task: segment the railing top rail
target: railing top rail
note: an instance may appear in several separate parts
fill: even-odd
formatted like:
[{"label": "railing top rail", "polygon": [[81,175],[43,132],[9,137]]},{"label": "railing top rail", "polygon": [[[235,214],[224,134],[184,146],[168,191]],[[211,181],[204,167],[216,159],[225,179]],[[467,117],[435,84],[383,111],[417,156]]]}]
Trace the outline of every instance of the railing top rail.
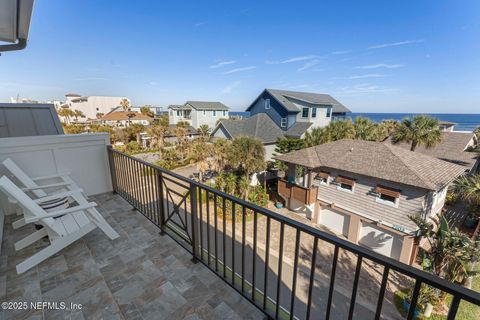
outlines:
[{"label": "railing top rail", "polygon": [[436,276],[375,252],[320,230],[288,217],[261,207],[220,191],[204,184],[182,176],[176,173],[134,157],[114,149],[108,145],[108,150],[131,159],[138,162],[183,181],[209,191],[231,201],[269,217],[291,227],[301,230],[301,231],[346,250],[372,261],[388,267],[405,275],[413,278],[448,293],[459,297],[464,300],[480,306],[480,293],[463,287]]}]

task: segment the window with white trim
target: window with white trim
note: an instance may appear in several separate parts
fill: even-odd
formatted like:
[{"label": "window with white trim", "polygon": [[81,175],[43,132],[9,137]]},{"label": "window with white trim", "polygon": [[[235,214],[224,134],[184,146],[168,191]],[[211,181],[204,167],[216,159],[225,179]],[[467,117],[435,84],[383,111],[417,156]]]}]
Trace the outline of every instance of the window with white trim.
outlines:
[{"label": "window with white trim", "polygon": [[328,106],[326,116],[328,119],[331,115],[331,110],[333,110],[329,107]]},{"label": "window with white trim", "polygon": [[265,109],[270,109],[271,107],[270,103],[270,99],[265,99],[264,101],[264,105]]},{"label": "window with white trim", "polygon": [[312,113],[311,117],[314,118],[316,118],[317,114],[317,107],[312,107]]},{"label": "window with white trim", "polygon": [[400,190],[380,185],[376,185],[378,186],[375,188],[376,195],[377,193],[376,202],[396,207],[398,206],[401,192]]},{"label": "window with white trim", "polygon": [[206,116],[206,110],[203,110],[203,115]]},{"label": "window with white trim", "polygon": [[320,184],[325,185],[329,185],[330,175],[329,173],[324,171],[320,171],[315,177],[314,179],[318,181],[319,181]]},{"label": "window with white trim", "polygon": [[281,118],[280,126],[282,127],[286,127],[287,125],[287,118]]},{"label": "window with white trim", "polygon": [[216,111],[214,111],[216,110],[212,111],[212,116],[215,117],[216,117]]},{"label": "window with white trim", "polygon": [[336,180],[337,186],[337,190],[345,191],[348,192],[353,193],[354,191],[355,181],[354,179],[342,176],[337,176],[335,180]]}]

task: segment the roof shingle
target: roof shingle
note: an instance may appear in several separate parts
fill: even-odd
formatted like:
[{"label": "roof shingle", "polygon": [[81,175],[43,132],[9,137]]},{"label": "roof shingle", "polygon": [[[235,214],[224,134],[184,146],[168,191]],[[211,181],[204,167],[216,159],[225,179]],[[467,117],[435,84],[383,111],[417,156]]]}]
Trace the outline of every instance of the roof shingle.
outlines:
[{"label": "roof shingle", "polygon": [[388,144],[368,141],[354,140],[340,140],[274,157],[278,160],[296,164],[310,168],[316,168],[323,167],[341,170],[380,179],[430,190],[438,190],[466,171],[464,167],[416,152],[412,152],[408,150]]}]

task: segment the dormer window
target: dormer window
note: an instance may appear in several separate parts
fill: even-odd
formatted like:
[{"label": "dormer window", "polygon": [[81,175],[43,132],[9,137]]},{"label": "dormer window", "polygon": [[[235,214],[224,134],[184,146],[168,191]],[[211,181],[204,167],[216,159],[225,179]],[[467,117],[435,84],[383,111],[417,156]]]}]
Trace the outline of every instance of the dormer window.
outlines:
[{"label": "dormer window", "polygon": [[337,176],[335,180],[337,184],[338,184],[337,189],[340,190],[353,193],[354,192],[355,180],[355,179],[350,178],[342,176]]},{"label": "dormer window", "polygon": [[378,186],[374,189],[377,194],[376,201],[377,202],[393,206],[398,206],[398,204],[401,192],[400,190],[380,185],[376,185]]},{"label": "dormer window", "polygon": [[287,118],[281,118],[280,126],[283,128],[287,126]]},{"label": "dormer window", "polygon": [[321,185],[329,185],[330,175],[329,173],[324,171],[320,171],[315,177],[314,179],[319,181]]},{"label": "dormer window", "polygon": [[265,109],[270,109],[271,107],[270,103],[270,99],[265,99],[264,101],[264,105]]}]

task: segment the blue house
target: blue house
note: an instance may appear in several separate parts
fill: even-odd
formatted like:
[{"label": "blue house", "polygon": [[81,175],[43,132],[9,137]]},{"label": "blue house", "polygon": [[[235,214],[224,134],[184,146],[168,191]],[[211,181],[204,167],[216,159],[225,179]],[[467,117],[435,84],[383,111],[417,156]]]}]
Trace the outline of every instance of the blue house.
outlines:
[{"label": "blue house", "polygon": [[352,112],[328,94],[322,94],[270,89],[265,89],[250,105],[246,110],[250,112],[250,118],[239,120],[221,120],[213,131],[211,136],[219,138],[233,139],[238,136],[251,136],[261,140],[264,144],[266,151],[266,159],[270,160],[275,148],[275,144],[278,138],[288,137],[297,138],[302,138],[307,130],[316,127],[323,127],[329,124],[332,120],[345,118],[347,113]]}]

